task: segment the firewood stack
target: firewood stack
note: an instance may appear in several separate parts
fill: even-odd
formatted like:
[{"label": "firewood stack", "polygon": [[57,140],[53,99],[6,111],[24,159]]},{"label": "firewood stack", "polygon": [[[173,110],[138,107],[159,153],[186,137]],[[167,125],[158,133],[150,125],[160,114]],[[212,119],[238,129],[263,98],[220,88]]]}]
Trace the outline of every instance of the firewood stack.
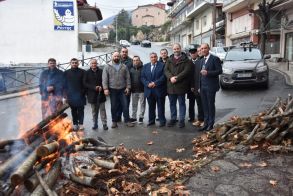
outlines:
[{"label": "firewood stack", "polygon": [[293,131],[293,100],[290,94],[285,101],[278,97],[272,106],[265,111],[258,114],[245,117],[233,116],[226,122],[217,124],[214,129],[193,140],[195,157],[199,157],[226,149],[234,149],[238,145],[249,145],[251,149],[259,149],[271,151],[293,151],[290,137],[292,137]]}]

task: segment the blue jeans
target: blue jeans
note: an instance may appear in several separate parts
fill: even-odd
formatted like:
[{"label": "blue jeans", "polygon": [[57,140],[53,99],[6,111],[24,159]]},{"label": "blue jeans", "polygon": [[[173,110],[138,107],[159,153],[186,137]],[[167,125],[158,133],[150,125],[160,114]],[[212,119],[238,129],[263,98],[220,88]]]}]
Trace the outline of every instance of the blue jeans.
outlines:
[{"label": "blue jeans", "polygon": [[119,117],[122,117],[118,115],[119,107],[121,107],[123,112],[123,115],[125,122],[129,122],[129,110],[127,98],[124,92],[126,90],[124,89],[109,89],[110,91],[111,112],[112,118],[112,122],[118,122]]},{"label": "blue jeans", "polygon": [[147,99],[149,107],[149,123],[155,123],[156,115],[156,111],[155,113],[156,107],[157,104],[158,117],[159,117],[160,124],[164,124],[166,123],[165,112],[165,96],[159,97],[153,94],[151,94]]},{"label": "blue jeans", "polygon": [[186,109],[185,98],[185,94],[178,95],[176,94],[170,94],[169,96],[168,94],[170,104],[171,118],[171,120],[176,120],[177,118],[177,100],[178,98],[179,106],[179,121],[185,121]]}]

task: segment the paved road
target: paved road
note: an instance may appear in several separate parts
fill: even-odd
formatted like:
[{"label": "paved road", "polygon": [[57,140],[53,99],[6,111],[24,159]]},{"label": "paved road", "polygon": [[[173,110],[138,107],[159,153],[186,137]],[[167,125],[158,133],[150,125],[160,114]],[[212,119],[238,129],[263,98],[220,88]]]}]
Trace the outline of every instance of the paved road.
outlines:
[{"label": "paved road", "polygon": [[[146,127],[148,110],[146,110],[144,125],[137,125],[133,128],[128,128],[119,123],[119,129],[104,131],[101,129],[95,132],[91,130],[91,110],[87,104],[85,114],[85,119],[86,135],[91,136],[101,136],[109,143],[116,145],[124,143],[126,147],[141,149],[164,156],[169,156],[175,158],[181,158],[190,157],[191,154],[192,138],[199,134],[194,127],[189,124],[183,129],[173,128],[166,128]],[[223,121],[234,115],[239,115],[246,116],[263,110],[273,103],[277,96],[286,97],[288,93],[292,93],[292,87],[286,86],[282,75],[272,71],[270,73],[270,88],[267,90],[248,87],[244,89],[236,89],[225,91],[220,90],[217,94],[216,101],[217,112],[216,113],[216,120],[219,122]],[[16,138],[20,130],[27,130],[40,120],[40,96],[37,94],[19,98],[4,100],[0,102],[0,116],[1,124],[0,139]],[[140,55],[144,63],[148,62],[148,56],[151,51],[159,52],[161,47],[153,45],[152,48],[142,48],[138,46],[129,47],[130,55]],[[108,121],[108,126],[111,127],[110,114],[110,108],[109,101],[107,101]],[[166,105],[166,118],[170,119],[169,104],[167,100]],[[188,150],[181,153],[176,153],[176,148],[184,148]],[[147,141],[153,141],[153,145],[147,145]],[[19,118],[24,123],[18,123]],[[152,132],[157,130],[158,134]],[[68,109],[68,114],[71,114]]]}]

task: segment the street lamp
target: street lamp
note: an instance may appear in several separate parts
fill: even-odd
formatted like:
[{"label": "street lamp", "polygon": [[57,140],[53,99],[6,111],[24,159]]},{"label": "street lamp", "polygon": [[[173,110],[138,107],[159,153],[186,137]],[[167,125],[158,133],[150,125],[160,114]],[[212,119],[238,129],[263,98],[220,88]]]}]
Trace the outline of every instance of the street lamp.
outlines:
[{"label": "street lamp", "polygon": [[117,26],[118,14],[116,16],[116,25],[115,29],[116,33],[116,45],[118,42],[118,37]]}]

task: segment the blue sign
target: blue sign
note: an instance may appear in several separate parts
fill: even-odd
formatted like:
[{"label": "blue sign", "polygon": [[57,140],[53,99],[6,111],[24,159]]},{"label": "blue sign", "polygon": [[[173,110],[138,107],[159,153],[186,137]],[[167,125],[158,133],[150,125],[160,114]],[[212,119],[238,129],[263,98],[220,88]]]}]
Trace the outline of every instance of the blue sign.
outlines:
[{"label": "blue sign", "polygon": [[53,5],[54,21],[54,30],[58,30],[73,31],[74,29],[75,20],[74,13],[74,6],[72,1],[53,1]]}]

